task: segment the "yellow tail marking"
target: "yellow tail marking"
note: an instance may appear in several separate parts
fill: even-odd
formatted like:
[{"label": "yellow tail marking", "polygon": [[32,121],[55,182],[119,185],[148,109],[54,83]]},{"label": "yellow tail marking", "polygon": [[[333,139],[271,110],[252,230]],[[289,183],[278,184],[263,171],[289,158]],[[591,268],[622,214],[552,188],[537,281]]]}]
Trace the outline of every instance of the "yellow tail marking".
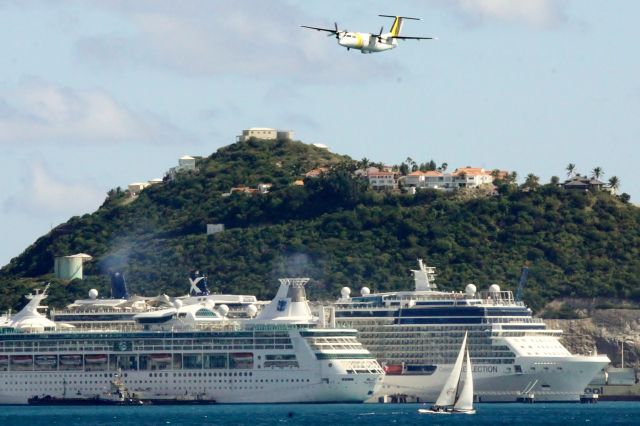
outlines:
[{"label": "yellow tail marking", "polygon": [[400,17],[395,17],[394,21],[391,28],[391,35],[394,36],[398,36],[399,34],[401,19]]}]

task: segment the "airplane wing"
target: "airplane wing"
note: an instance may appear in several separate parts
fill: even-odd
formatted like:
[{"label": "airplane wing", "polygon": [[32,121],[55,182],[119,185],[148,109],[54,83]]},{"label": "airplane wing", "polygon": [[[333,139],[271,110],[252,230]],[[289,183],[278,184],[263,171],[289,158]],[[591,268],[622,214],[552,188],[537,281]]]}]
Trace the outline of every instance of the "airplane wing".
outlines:
[{"label": "airplane wing", "polygon": [[333,34],[337,34],[338,32],[338,31],[334,29],[330,29],[317,27],[302,25],[300,26],[304,28],[313,29],[319,31],[323,31],[328,32]]},{"label": "airplane wing", "polygon": [[391,38],[403,40],[427,40],[427,39],[431,40],[435,40],[438,38],[432,37],[421,37],[403,36],[391,36]]}]

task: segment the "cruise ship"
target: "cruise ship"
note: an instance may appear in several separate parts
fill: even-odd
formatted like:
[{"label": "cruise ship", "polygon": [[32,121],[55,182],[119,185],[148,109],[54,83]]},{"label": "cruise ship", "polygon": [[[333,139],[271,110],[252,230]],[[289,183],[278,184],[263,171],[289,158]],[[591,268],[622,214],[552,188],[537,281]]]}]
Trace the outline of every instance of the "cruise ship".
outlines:
[{"label": "cruise ship", "polygon": [[[86,299],[79,299],[62,309],[49,309],[49,316],[53,321],[67,323],[79,328],[95,328],[99,327],[128,326],[135,324],[134,316],[141,313],[181,305],[201,305],[216,306],[218,310],[224,317],[242,319],[253,318],[268,302],[260,301],[253,295],[220,294],[209,291],[207,276],[196,270],[188,279],[190,285],[188,294],[177,297],[170,297],[164,294],[149,297],[129,294],[124,274],[117,272],[111,275],[111,292],[110,297],[102,298],[96,289],[90,289]],[[0,325],[3,320],[0,316]]]},{"label": "cruise ship", "polygon": [[387,372],[383,386],[373,399],[383,396],[397,396],[431,402],[435,400],[451,370],[464,335],[468,332],[468,346],[472,362],[476,398],[483,402],[511,402],[525,399],[539,401],[578,401],[586,386],[599,371],[609,363],[607,356],[591,355],[572,355],[559,341],[562,331],[548,329],[541,319],[533,318],[532,311],[521,302],[514,300],[512,292],[501,290],[495,283],[485,291],[477,291],[475,284],[468,284],[463,292],[439,292],[435,283],[436,270],[419,260],[419,270],[414,270],[415,290],[372,294],[368,288],[361,288],[361,296],[351,297],[349,288],[343,288],[340,299],[334,303],[336,323],[340,326],[358,329],[361,343],[371,351]]},{"label": "cruise ship", "polygon": [[305,278],[282,278],[275,298],[253,319],[238,321],[226,318],[209,303],[183,304],[137,313],[131,326],[116,325],[112,328],[77,328],[73,325],[48,319],[38,309],[47,292],[31,294],[29,303],[0,327],[0,404],[27,404],[30,398],[95,398],[109,389],[115,377],[120,378],[129,393],[140,400],[188,400],[194,398],[222,403],[362,402],[374,395],[382,383],[384,372],[371,353],[357,340],[357,330],[332,327],[332,321],[312,316],[304,291]]}]

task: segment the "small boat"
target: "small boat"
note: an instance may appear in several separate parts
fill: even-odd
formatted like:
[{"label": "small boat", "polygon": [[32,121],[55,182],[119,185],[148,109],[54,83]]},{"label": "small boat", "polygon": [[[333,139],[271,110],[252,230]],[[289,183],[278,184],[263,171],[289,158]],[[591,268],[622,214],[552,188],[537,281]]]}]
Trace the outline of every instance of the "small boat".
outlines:
[{"label": "small boat", "polygon": [[82,365],[82,355],[61,355],[60,358],[60,364],[67,365],[77,366]]},{"label": "small boat", "polygon": [[17,365],[28,365],[33,363],[33,357],[30,355],[17,355],[11,357],[11,363]]},{"label": "small boat", "polygon": [[403,372],[403,366],[400,364],[394,364],[390,365],[385,365],[384,370],[386,375],[401,375]]},{"label": "small boat", "polygon": [[[466,346],[467,338],[466,332],[460,350],[453,368],[443,388],[434,405],[427,409],[418,409],[419,414],[475,414],[475,410],[473,407],[473,385],[472,368],[468,350]],[[463,362],[465,358],[466,351],[466,369],[461,390],[460,388]]]},{"label": "small boat", "polygon": [[35,358],[35,363],[36,365],[45,366],[53,366],[57,365],[57,356],[55,355],[36,355]]},{"label": "small boat", "polygon": [[253,353],[231,353],[230,356],[232,360],[236,367],[243,368],[250,368],[253,364]]},{"label": "small boat", "polygon": [[28,405],[55,406],[80,406],[84,405],[95,406],[101,406],[105,405],[110,406],[137,405],[146,405],[144,401],[134,398],[110,399],[99,396],[65,398],[56,397],[48,395],[43,396],[35,396],[28,399]]},{"label": "small boat", "polygon": [[157,363],[167,363],[171,362],[172,358],[171,354],[166,354],[162,353],[164,354],[153,354],[149,355],[150,359],[153,361]]},{"label": "small boat", "polygon": [[85,362],[94,364],[101,363],[106,363],[107,359],[107,356],[103,354],[97,354],[95,355],[85,355]]},{"label": "small boat", "polygon": [[122,380],[120,371],[115,374],[115,378],[110,382],[110,390],[101,395],[94,395],[85,397],[77,396],[68,398],[66,395],[66,381],[63,382],[64,387],[63,396],[59,397],[48,395],[28,397],[28,405],[58,406],[97,405],[119,406],[134,405],[144,405],[150,403],[144,401],[129,393]]}]

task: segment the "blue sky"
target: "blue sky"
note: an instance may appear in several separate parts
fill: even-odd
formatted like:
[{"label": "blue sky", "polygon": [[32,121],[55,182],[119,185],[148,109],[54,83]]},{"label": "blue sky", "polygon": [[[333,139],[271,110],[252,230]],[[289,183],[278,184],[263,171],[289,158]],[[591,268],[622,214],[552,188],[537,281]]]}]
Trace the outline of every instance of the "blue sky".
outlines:
[{"label": "blue sky", "polygon": [[[522,177],[532,172],[546,181],[553,175],[564,176],[567,163],[575,163],[579,172],[588,173],[598,165],[605,171],[605,180],[615,174],[636,203],[640,195],[635,161],[640,155],[640,57],[634,53],[640,36],[640,1],[554,0],[438,0],[345,2],[341,1],[232,1],[104,0],[84,1],[0,0],[0,169],[0,265],[5,264],[53,226],[98,208],[110,188],[162,176],[184,154],[207,155],[232,142],[243,127],[263,126],[290,129],[306,143],[324,143],[336,152],[393,164],[409,156],[418,161],[448,162],[450,168],[466,165],[514,170]],[[375,32],[391,23],[378,13],[423,17],[405,24],[404,35],[438,36],[438,41],[404,42],[400,49],[373,55],[348,52],[322,33],[301,29],[298,25],[331,26],[337,21],[341,29]]]}]

